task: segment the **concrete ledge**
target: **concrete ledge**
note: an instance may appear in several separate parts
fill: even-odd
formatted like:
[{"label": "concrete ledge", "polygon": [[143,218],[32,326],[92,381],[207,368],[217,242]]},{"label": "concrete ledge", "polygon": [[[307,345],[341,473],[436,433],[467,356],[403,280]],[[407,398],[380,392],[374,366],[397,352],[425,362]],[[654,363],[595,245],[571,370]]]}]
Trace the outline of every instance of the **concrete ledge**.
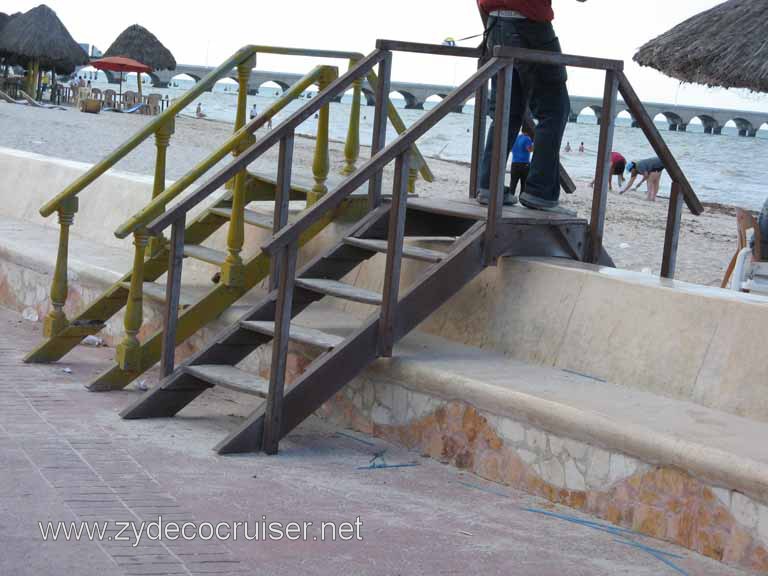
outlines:
[{"label": "concrete ledge", "polygon": [[473,472],[489,480],[504,483],[590,513],[638,532],[677,543],[722,561],[768,573],[768,448],[760,440],[768,434],[768,425],[682,401],[677,401],[554,368],[537,367],[421,334],[413,334],[396,349],[396,358],[379,362],[322,408],[323,414],[338,423],[403,444],[439,460]]}]

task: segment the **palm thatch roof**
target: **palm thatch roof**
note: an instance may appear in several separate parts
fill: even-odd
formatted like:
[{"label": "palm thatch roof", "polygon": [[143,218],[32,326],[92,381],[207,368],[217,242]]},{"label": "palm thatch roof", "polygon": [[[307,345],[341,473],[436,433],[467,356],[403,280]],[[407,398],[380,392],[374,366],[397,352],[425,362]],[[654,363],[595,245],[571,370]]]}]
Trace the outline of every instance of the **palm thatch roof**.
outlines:
[{"label": "palm thatch roof", "polygon": [[689,19],[641,47],[634,57],[635,61],[644,66],[649,66],[681,81],[729,88],[745,88],[753,91],[768,92],[768,41],[765,36],[768,25],[768,0],[730,0]]},{"label": "palm thatch roof", "polygon": [[[2,33],[3,29],[8,22],[15,17],[21,14],[20,12],[11,15],[1,12],[0,13],[0,38],[2,38]],[[0,51],[0,58],[1,58],[7,55],[4,52]]]},{"label": "palm thatch roof", "polygon": [[9,56],[11,60],[27,66],[31,61],[38,60],[42,69],[54,69],[59,72],[65,73],[73,71],[76,66],[87,64],[88,57],[84,50],[77,44],[55,13],[47,5],[41,5],[23,14],[11,18],[4,26],[0,35],[0,52]]},{"label": "palm thatch roof", "polygon": [[154,70],[175,70],[176,62],[171,52],[150,32],[139,24],[134,24],[123,31],[106,51],[103,57],[121,56],[131,58],[149,66]]}]

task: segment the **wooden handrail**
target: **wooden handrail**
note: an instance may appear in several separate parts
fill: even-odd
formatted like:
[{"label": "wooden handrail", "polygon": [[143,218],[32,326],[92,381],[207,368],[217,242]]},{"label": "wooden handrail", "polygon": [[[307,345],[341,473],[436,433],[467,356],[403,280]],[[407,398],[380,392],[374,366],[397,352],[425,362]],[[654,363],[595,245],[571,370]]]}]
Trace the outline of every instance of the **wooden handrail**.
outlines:
[{"label": "wooden handrail", "polygon": [[483,50],[479,48],[475,48],[454,46],[448,46],[436,44],[409,42],[382,39],[378,39],[375,47],[383,50],[419,53],[434,55],[452,56],[478,59],[483,56]]},{"label": "wooden handrail", "polygon": [[315,83],[325,69],[333,67],[317,66],[300,80],[289,88],[284,94],[267,109],[234,134],[219,148],[199,163],[186,174],[167,188],[142,209],[119,226],[114,233],[117,238],[124,238],[156,217],[170,201],[174,199],[231,152],[246,138],[268,123],[277,113],[283,109],[308,87]]},{"label": "wooden handrail", "polygon": [[63,201],[76,196],[84,189],[132,151],[185,108],[201,94],[216,83],[220,79],[228,75],[235,66],[251,57],[254,53],[255,47],[247,46],[237,52],[195,85],[164,112],[149,123],[117,149],[82,175],[64,190],[40,208],[40,214],[44,217],[49,216],[55,212]]},{"label": "wooden handrail", "polygon": [[[356,66],[330,84],[328,88],[292,114],[276,128],[241,153],[227,166],[222,169],[186,198],[148,224],[147,229],[151,234],[158,234],[171,225],[183,214],[187,213],[235,175],[276,144],[287,134],[293,132],[301,124],[340,95],[357,79],[367,74],[383,58],[383,51],[376,50],[358,62]],[[316,206],[322,204],[321,200]]]},{"label": "wooden handrail", "polygon": [[679,183],[683,197],[690,211],[697,216],[703,213],[704,209],[699,199],[654,123],[629,81],[623,72],[618,72],[619,90],[625,103],[628,107],[635,120],[643,131],[657,155],[661,159],[674,182]]},{"label": "wooden handrail", "polygon": [[505,65],[503,61],[493,58],[431,110],[419,118],[415,123],[384,149],[374,156],[354,174],[350,176],[335,189],[324,196],[321,200],[305,213],[299,221],[285,228],[262,247],[263,251],[274,254],[284,247],[296,241],[304,232],[321,219],[325,213],[336,208],[345,198],[369,180],[395,158],[403,153],[455,107],[475,91],[501,68]]}]

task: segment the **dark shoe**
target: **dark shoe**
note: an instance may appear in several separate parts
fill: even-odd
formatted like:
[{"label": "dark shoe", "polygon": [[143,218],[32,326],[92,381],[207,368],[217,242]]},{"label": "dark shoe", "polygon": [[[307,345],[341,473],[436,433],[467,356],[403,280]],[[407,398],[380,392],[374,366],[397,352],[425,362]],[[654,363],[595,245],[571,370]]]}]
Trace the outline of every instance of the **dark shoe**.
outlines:
[{"label": "dark shoe", "polygon": [[557,201],[546,200],[525,192],[520,195],[520,203],[525,207],[530,209],[572,216],[576,216],[577,212],[560,207]]},{"label": "dark shoe", "polygon": [[[503,200],[503,204],[506,206],[515,206],[518,202],[517,197],[512,193],[509,187],[505,187],[505,190]],[[490,191],[486,189],[479,189],[478,194],[476,199],[479,204],[484,205],[489,205]]]}]

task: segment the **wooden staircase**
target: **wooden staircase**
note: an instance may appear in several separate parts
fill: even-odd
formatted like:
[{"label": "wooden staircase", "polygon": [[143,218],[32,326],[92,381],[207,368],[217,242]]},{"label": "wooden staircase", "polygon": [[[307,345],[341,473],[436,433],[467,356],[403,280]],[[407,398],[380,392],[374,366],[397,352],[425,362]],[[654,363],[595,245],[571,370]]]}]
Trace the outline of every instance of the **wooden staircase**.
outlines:
[{"label": "wooden staircase", "polygon": [[[402,257],[428,263],[427,267],[390,310],[391,326],[382,321],[385,294],[359,288],[341,281],[356,267],[378,253],[390,254],[392,203],[385,201],[333,247],[299,270],[287,299],[291,301],[290,316],[280,317],[278,289],[272,292],[160,384],[121,413],[127,419],[169,417],[177,413],[208,388],[220,386],[265,399],[243,423],[215,447],[221,454],[259,450],[275,453],[277,442],[379,357],[391,355],[391,347],[487,267],[485,210],[473,203],[412,199],[407,202],[402,238],[437,237],[456,237],[445,252],[406,245],[402,247]],[[503,211],[490,261],[508,255],[561,257],[582,260],[586,256],[587,224],[584,219],[509,207]],[[280,392],[270,392],[271,381],[285,379],[285,361],[271,366],[271,379],[265,379],[236,366],[259,346],[270,344],[279,349],[274,339],[282,334],[289,339],[318,349],[321,353],[280,399]],[[345,338],[290,321],[312,304],[328,296],[372,305],[380,308]],[[279,419],[267,425],[270,406],[280,402]],[[385,282],[385,292],[399,289],[393,282]],[[606,254],[604,264],[612,264]]]}]

